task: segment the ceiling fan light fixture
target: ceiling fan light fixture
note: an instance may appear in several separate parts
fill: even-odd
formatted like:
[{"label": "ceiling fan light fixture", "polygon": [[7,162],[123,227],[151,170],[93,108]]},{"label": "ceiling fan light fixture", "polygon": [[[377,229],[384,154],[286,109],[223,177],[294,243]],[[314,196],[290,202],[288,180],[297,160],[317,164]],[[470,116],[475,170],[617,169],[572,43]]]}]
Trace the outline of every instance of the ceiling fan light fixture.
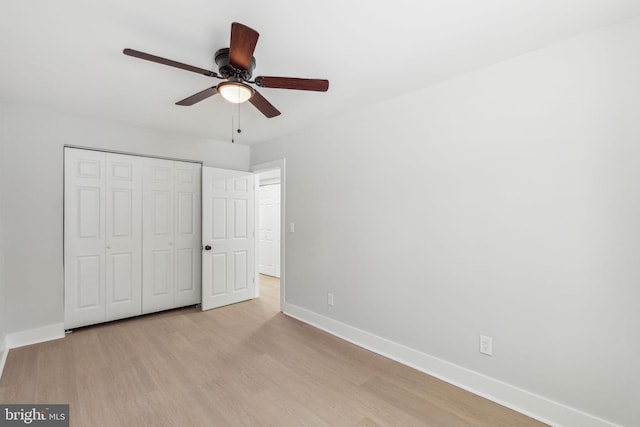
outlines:
[{"label": "ceiling fan light fixture", "polygon": [[190,106],[219,94],[228,102],[238,104],[248,101],[267,118],[272,118],[281,114],[261,93],[249,86],[251,84],[263,88],[269,88],[326,92],[329,87],[329,81],[324,79],[315,79],[269,76],[258,76],[251,82],[252,74],[257,64],[253,55],[260,34],[253,29],[237,22],[233,22],[231,26],[230,47],[218,49],[214,56],[214,61],[218,68],[218,72],[209,70],[128,48],[123,49],[123,54],[144,60],[181,69],[209,77],[226,80],[218,85],[210,87],[177,102],[176,105],[185,106]]},{"label": "ceiling fan light fixture", "polygon": [[217,86],[217,90],[220,95],[229,102],[237,104],[246,102],[253,96],[255,92],[253,88],[241,82],[233,81],[229,81],[221,83]]}]

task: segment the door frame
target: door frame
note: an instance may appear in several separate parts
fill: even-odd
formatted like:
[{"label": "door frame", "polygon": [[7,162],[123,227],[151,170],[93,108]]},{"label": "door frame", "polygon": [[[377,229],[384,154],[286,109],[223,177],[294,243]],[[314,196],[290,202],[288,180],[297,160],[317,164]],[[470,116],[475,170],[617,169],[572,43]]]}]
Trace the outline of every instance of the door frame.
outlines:
[{"label": "door frame", "polygon": [[[280,179],[281,183],[280,192],[280,201],[281,205],[280,214],[280,311],[282,312],[285,305],[286,297],[286,289],[285,285],[286,281],[286,249],[285,251],[286,242],[286,158],[280,159],[251,166],[249,170],[256,175],[256,182],[258,179],[258,174],[264,172],[275,170],[280,170]],[[259,184],[257,181],[255,202],[256,206],[255,225],[255,229],[259,230]],[[255,238],[255,264],[256,278],[259,277],[259,239]],[[259,288],[259,282],[257,279],[256,284],[256,296],[258,296]]]}]

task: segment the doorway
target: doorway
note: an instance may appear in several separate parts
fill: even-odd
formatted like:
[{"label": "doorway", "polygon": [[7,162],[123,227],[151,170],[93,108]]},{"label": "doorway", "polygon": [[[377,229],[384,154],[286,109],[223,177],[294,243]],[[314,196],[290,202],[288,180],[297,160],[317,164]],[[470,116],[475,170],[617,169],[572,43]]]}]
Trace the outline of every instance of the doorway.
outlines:
[{"label": "doorway", "polygon": [[285,252],[284,248],[285,200],[285,180],[284,159],[254,166],[252,170],[256,176],[256,210],[257,214],[256,229],[256,256],[258,287],[261,296],[263,289],[271,295],[279,294],[281,312],[284,308],[285,298]]},{"label": "doorway", "polygon": [[280,175],[280,169],[257,173],[259,185],[258,196],[259,201],[258,242],[259,247],[258,266],[259,274],[270,276],[279,279],[280,277],[280,214],[281,210],[280,195],[281,190]]}]

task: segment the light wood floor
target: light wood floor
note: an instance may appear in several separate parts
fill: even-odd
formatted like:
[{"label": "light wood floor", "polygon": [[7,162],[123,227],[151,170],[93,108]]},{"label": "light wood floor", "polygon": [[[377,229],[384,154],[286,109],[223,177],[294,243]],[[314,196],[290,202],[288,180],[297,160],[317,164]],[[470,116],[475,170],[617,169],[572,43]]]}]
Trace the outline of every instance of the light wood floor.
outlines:
[{"label": "light wood floor", "polygon": [[77,330],[63,339],[11,350],[0,383],[0,403],[69,403],[72,426],[382,426],[487,426],[543,426],[534,420],[341,340],[279,313],[279,284],[277,279],[261,276],[261,298],[206,312],[188,308]]}]

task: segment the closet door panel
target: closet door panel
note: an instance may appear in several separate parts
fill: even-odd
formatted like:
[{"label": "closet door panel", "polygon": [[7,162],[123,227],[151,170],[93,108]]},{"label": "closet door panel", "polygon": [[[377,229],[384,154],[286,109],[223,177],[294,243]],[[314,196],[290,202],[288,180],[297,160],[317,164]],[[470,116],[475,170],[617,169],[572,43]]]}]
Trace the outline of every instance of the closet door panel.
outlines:
[{"label": "closet door panel", "polygon": [[[112,288],[108,292],[110,297],[107,302],[112,305],[127,304],[137,300],[141,302],[139,280],[137,287],[135,273],[137,269],[131,253],[124,253],[112,253],[107,255],[107,265],[109,266],[108,273],[111,277]],[[141,305],[131,309],[130,315],[140,314],[141,310]],[[118,318],[112,311],[107,320],[111,320]]]},{"label": "closet door panel", "polygon": [[143,313],[148,313],[175,307],[174,300],[175,291],[174,266],[175,261],[174,248],[174,207],[173,188],[174,184],[173,161],[152,159],[144,159],[143,198],[143,282],[142,286],[143,298]]},{"label": "closet door panel", "polygon": [[106,232],[107,236],[106,247],[106,321],[142,314],[142,309],[142,199],[142,186],[140,170],[140,157],[115,154],[108,153],[107,157],[106,204]]},{"label": "closet door panel", "polygon": [[[83,309],[91,310],[96,309],[100,311],[100,315],[99,319],[102,319],[102,294],[103,288],[102,277],[104,260],[102,255],[90,255],[86,256],[77,256],[75,261],[75,276],[77,284],[74,301],[76,309],[85,310]],[[70,296],[74,294],[70,293]]]},{"label": "closet door panel", "polygon": [[106,237],[105,233],[106,223],[105,212],[106,188],[105,184],[106,158],[105,153],[65,148],[64,222],[65,327],[67,329],[106,321],[105,301],[105,247]]},{"label": "closet door panel", "polygon": [[183,162],[174,162],[174,173],[175,181],[174,188],[175,210],[175,253],[176,257],[175,294],[175,307],[200,303],[201,299],[201,171],[201,165]]},{"label": "closet door panel", "polygon": [[[194,265],[195,257],[193,248],[183,248],[177,250],[176,274],[177,294],[183,297],[185,292],[193,292],[196,287],[194,275]],[[190,303],[189,301],[185,301],[185,305]],[[197,301],[192,302],[196,303]]]},{"label": "closet door panel", "polygon": [[152,279],[153,288],[150,293],[156,298],[159,298],[172,295],[172,282],[171,278],[172,274],[172,262],[173,256],[171,250],[154,250],[152,253],[151,271],[148,272]]}]

